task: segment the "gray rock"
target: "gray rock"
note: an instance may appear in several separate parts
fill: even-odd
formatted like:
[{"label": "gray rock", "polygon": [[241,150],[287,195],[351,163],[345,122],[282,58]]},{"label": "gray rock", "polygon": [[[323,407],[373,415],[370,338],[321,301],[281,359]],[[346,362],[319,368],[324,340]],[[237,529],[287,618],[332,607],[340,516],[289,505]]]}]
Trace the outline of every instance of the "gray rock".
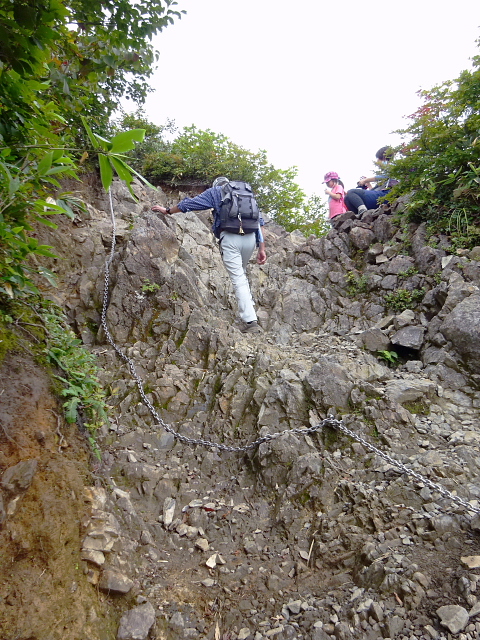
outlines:
[{"label": "gray rock", "polygon": [[469,254],[470,259],[480,261],[480,246],[475,246],[477,247],[473,247]]},{"label": "gray rock", "polygon": [[378,622],[382,622],[384,618],[384,614],[382,608],[378,602],[372,602],[370,609],[370,613],[374,620]]},{"label": "gray rock", "polygon": [[120,625],[117,634],[117,640],[145,640],[148,636],[149,632],[155,621],[155,611],[153,605],[147,602],[130,610],[120,618]]},{"label": "gray rock", "polygon": [[38,461],[34,459],[30,459],[28,460],[24,460],[13,466],[7,469],[3,475],[1,485],[2,489],[6,492],[10,499],[11,499],[27,491],[32,482],[38,466]]},{"label": "gray rock", "polygon": [[480,531],[480,514],[477,514],[473,516],[470,524],[471,528],[476,531]]},{"label": "gray rock", "polygon": [[383,250],[383,244],[379,243],[375,243],[375,244],[369,247],[367,254],[367,260],[371,263],[375,264],[373,263],[379,262],[375,259],[382,254]]},{"label": "gray rock", "polygon": [[385,265],[384,270],[384,274],[389,274],[398,275],[409,270],[414,266],[414,262],[412,258],[405,256],[400,255],[393,258],[389,263]]},{"label": "gray rock", "polygon": [[436,612],[442,625],[448,628],[450,632],[456,634],[463,630],[466,626],[469,620],[469,614],[467,610],[458,605],[447,605],[439,608]]},{"label": "gray rock", "polygon": [[420,373],[423,367],[423,362],[414,360],[410,360],[406,362],[405,367],[406,370],[411,373]]},{"label": "gray rock", "polygon": [[[386,311],[380,282],[388,289],[432,287],[438,279],[418,274],[405,281],[403,274],[413,265],[399,244],[372,246],[353,263],[349,253],[355,237],[370,243],[370,227],[383,242],[396,231],[389,216],[370,212],[360,225],[351,217],[325,238],[307,238],[269,223],[269,261],[263,266],[251,265],[252,290],[265,333],[260,341],[241,335],[232,322],[237,310],[230,283],[208,229],[208,215],[191,213],[172,217],[151,216],[144,198],[145,215],[124,201],[118,213],[130,224],[118,227],[123,240],[114,259],[109,322],[138,367],[160,416],[183,435],[241,445],[262,435],[319,423],[329,407],[337,408],[345,424],[404,463],[470,500],[480,499],[477,414],[480,407],[477,379],[465,372],[450,342],[438,329],[449,313],[475,293],[471,283],[480,282],[480,262],[451,260],[440,281],[422,303],[422,314],[403,313],[380,322]],[[142,591],[158,605],[172,638],[189,638],[228,633],[257,640],[264,638],[323,640],[348,637],[352,626],[355,638],[415,640],[440,624],[429,608],[433,601],[458,603],[462,587],[473,605],[475,578],[468,576],[471,590],[448,572],[453,552],[457,558],[476,551],[463,543],[468,536],[466,517],[437,492],[393,471],[386,461],[333,432],[287,433],[247,453],[248,460],[228,452],[210,452],[172,439],[139,403],[138,392],[111,349],[91,338],[102,367],[102,382],[114,392],[116,427],[101,437],[107,439],[104,456],[115,487],[128,492],[133,509],[122,494],[113,506],[111,484],[104,509],[115,509],[120,527],[94,517],[86,533],[88,546],[112,545],[106,562],[137,579]],[[68,277],[73,289],[65,293],[72,319],[79,327],[98,322],[107,232],[106,222],[99,233],[85,223],[82,265],[78,270],[72,260],[58,261],[59,276]],[[355,334],[366,349],[387,350],[389,336],[373,330],[394,324],[397,331],[416,321],[428,328],[421,355],[428,369],[410,360],[405,367],[390,370],[351,341]],[[345,276],[349,271],[368,276],[368,292],[358,291],[354,299],[346,297]],[[98,581],[101,549],[84,547],[89,581]],[[433,267],[445,256],[424,248],[425,238],[420,231],[413,244],[417,263],[433,255]],[[412,415],[398,403],[419,399],[431,413]],[[428,576],[431,559],[445,576],[445,588]],[[166,528],[158,518],[166,499],[164,517],[176,499],[172,523]],[[208,539],[212,550],[205,557],[194,548],[197,537]],[[141,293],[145,277],[161,286],[159,293]],[[474,637],[480,627],[473,619],[464,631]],[[448,509],[452,521],[437,520],[441,509]],[[218,593],[225,602],[222,614],[215,605]],[[165,593],[162,581],[172,586],[179,577],[178,586]],[[367,606],[358,612],[357,603],[370,596]],[[317,583],[313,571],[330,579]],[[225,565],[213,559],[225,553]],[[12,531],[22,545],[22,531]],[[232,507],[248,503],[248,511]],[[187,572],[196,565],[192,580]]]},{"label": "gray rock", "polygon": [[447,295],[442,311],[447,313],[453,310],[460,302],[473,295],[479,295],[479,288],[474,284],[465,281],[463,277],[459,274],[454,272],[450,276],[448,280],[448,288]]},{"label": "gray rock", "polygon": [[420,349],[423,343],[425,331],[425,327],[415,326],[406,326],[397,331],[391,339],[392,344],[397,345],[416,350]]},{"label": "gray rock", "polygon": [[375,328],[383,329],[389,327],[387,326],[391,325],[394,320],[394,316],[393,315],[389,315],[384,317],[376,323]]},{"label": "gray rock", "polygon": [[480,373],[480,295],[471,295],[458,304],[446,317],[440,328],[441,333],[452,342],[454,348],[464,359],[475,373]]},{"label": "gray rock", "polygon": [[396,288],[397,286],[397,280],[398,282],[397,276],[393,275],[386,275],[382,280],[380,284],[381,288],[387,290],[392,290]]},{"label": "gray rock", "polygon": [[379,328],[372,328],[353,336],[353,338],[357,344],[371,352],[375,352],[385,350],[387,350],[390,345],[390,340],[386,334]]},{"label": "gray rock", "polygon": [[173,521],[176,504],[176,499],[169,497],[164,500],[163,511],[163,521],[165,528],[171,525]]},{"label": "gray rock", "polygon": [[418,400],[423,400],[434,394],[436,386],[431,380],[425,379],[418,379],[414,380],[391,380],[386,382],[386,395],[393,401],[401,404]]},{"label": "gray rock", "polygon": [[435,249],[429,246],[423,246],[415,256],[415,263],[419,271],[428,275],[433,275],[442,270],[442,258],[446,256],[445,251],[439,249]]},{"label": "gray rock", "polygon": [[394,236],[398,229],[392,222],[391,216],[383,215],[379,215],[376,219],[373,225],[373,232],[376,239],[380,242],[386,242]]},{"label": "gray rock", "polygon": [[172,616],[169,621],[169,626],[176,630],[184,629],[185,625],[185,621],[181,613],[177,611]]},{"label": "gray rock", "polygon": [[442,515],[432,519],[432,524],[435,529],[440,536],[447,532],[453,532],[458,531],[459,527],[458,522],[452,517],[448,515]]},{"label": "gray rock", "polygon": [[321,628],[314,628],[313,631],[312,636],[312,640],[331,640],[332,637],[328,634]]},{"label": "gray rock", "polygon": [[350,630],[349,625],[345,622],[341,621],[335,625],[334,635],[337,640],[354,640],[355,637]]},{"label": "gray rock", "polygon": [[301,600],[297,600],[295,601],[291,601],[287,603],[287,606],[290,612],[295,615],[296,614],[300,613],[302,601]]},{"label": "gray rock", "polygon": [[125,594],[129,592],[133,586],[133,581],[126,576],[112,569],[105,569],[102,574],[99,583],[99,588],[103,591]]},{"label": "gray rock", "polygon": [[415,312],[409,309],[406,309],[401,313],[395,316],[394,321],[394,325],[397,330],[408,325],[410,325],[414,322],[415,318]]},{"label": "gray rock", "polygon": [[105,563],[105,556],[103,552],[95,550],[87,549],[83,549],[81,553],[81,558],[92,563],[100,567]]},{"label": "gray rock", "polygon": [[398,634],[402,632],[405,626],[405,619],[397,615],[393,616],[388,616],[385,621],[385,626],[387,634],[390,638],[397,638]]},{"label": "gray rock", "polygon": [[350,239],[352,243],[357,249],[362,250],[367,249],[374,240],[375,237],[373,232],[360,226],[356,226],[351,229],[349,235]]},{"label": "gray rock", "polygon": [[316,399],[325,409],[329,407],[336,407],[347,408],[350,395],[353,385],[344,369],[336,362],[326,357],[321,357],[316,365],[314,365],[305,380],[306,383]]},{"label": "gray rock", "polygon": [[430,625],[425,625],[424,629],[428,632],[429,636],[434,640],[437,640],[439,637],[439,633]]}]

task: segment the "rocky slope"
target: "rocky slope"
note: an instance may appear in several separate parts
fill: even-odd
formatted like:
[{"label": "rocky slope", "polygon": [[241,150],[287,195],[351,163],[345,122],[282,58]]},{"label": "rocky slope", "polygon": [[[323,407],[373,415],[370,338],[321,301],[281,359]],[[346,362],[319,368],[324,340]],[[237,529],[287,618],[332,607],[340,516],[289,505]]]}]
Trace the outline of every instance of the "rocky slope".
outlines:
[{"label": "rocky slope", "polygon": [[[346,213],[325,238],[306,238],[269,223],[266,228],[269,258],[262,268],[252,263],[250,277],[264,334],[246,337],[237,329],[234,297],[209,228],[209,213],[163,216],[150,213],[150,205],[168,198],[137,186],[138,204],[119,182],[113,186],[117,246],[112,264],[108,325],[114,339],[134,362],[146,396],[158,414],[183,440],[162,427],[144,404],[128,369],[107,342],[100,322],[105,262],[112,241],[108,199],[98,196],[75,222],[63,221],[59,233],[42,238],[55,246],[62,258],[52,265],[62,283],[54,297],[67,310],[73,327],[98,357],[112,412],[100,436],[103,460],[85,483],[84,496],[57,497],[76,511],[80,526],[77,614],[71,602],[64,602],[65,618],[73,617],[78,623],[61,627],[52,620],[26,620],[16,593],[9,592],[6,568],[2,596],[9,599],[8,640],[187,638],[349,640],[353,638],[411,640],[480,638],[480,552],[479,413],[480,249],[451,255],[446,237],[436,237],[436,248],[425,243],[425,228],[400,228],[398,216],[380,209],[357,219]],[[3,462],[4,536],[11,535],[31,502],[45,468],[42,451],[17,451]],[[7,485],[17,461],[40,460],[13,512]],[[198,438],[240,448],[263,435],[287,432],[246,451],[228,451],[187,442]],[[304,434],[292,429],[318,426],[329,415],[337,416],[361,441],[327,425]],[[21,568],[14,553],[10,573],[18,578]],[[387,367],[393,351],[401,355],[397,367]],[[420,476],[395,467],[395,459]],[[88,602],[89,594],[99,594],[95,606]]]}]

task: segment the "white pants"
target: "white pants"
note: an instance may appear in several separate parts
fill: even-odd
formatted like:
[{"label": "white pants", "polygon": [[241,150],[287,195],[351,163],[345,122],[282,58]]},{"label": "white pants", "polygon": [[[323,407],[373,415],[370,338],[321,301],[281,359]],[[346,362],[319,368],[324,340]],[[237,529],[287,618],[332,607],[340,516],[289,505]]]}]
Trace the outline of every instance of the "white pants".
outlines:
[{"label": "white pants", "polygon": [[238,306],[240,318],[245,322],[249,322],[257,320],[252,297],[246,273],[247,265],[251,257],[256,245],[256,233],[251,233],[243,235],[226,232],[222,232],[220,238],[220,250],[223,262],[232,282]]}]

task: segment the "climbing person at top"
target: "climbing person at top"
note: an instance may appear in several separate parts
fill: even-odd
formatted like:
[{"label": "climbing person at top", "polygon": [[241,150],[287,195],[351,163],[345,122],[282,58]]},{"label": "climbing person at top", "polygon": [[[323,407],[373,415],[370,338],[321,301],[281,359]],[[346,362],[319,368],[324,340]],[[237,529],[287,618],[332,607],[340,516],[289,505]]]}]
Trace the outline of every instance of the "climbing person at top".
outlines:
[{"label": "climbing person at top", "polygon": [[325,174],[324,179],[324,184],[326,184],[325,194],[329,196],[328,200],[329,210],[329,218],[330,220],[339,215],[346,212],[347,210],[344,199],[345,192],[343,183],[340,179],[338,173],[332,171]]},{"label": "climbing person at top", "polygon": [[257,318],[246,272],[247,265],[256,246],[257,254],[256,260],[259,265],[265,264],[267,258],[262,227],[264,222],[251,188],[248,183],[241,181],[231,181],[225,177],[218,177],[213,183],[212,187],[192,198],[186,198],[173,207],[152,206],[152,211],[167,214],[182,213],[212,209],[214,214],[213,232],[218,240],[223,263],[232,281],[242,324],[240,331],[247,333],[257,333],[261,331]]},{"label": "climbing person at top", "polygon": [[370,177],[362,177],[357,184],[357,188],[348,190],[345,199],[345,203],[349,211],[355,212],[360,217],[365,211],[377,208],[379,199],[386,195],[394,185],[399,181],[390,179],[382,169],[388,165],[393,158],[393,151],[390,146],[385,146],[376,151],[376,163],[379,168],[379,172]]}]

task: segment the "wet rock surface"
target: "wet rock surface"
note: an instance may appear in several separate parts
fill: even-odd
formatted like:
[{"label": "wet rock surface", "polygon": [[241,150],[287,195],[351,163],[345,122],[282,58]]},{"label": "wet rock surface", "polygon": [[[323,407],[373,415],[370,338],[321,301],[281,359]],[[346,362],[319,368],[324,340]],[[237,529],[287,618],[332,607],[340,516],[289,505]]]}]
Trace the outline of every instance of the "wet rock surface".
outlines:
[{"label": "wet rock surface", "polygon": [[[157,216],[148,211],[154,202],[165,202],[167,197],[137,188],[141,204],[127,202],[122,185],[114,184],[114,200],[118,221],[118,243],[112,267],[108,325],[115,340],[135,364],[146,396],[161,419],[183,437],[181,442],[151,415],[126,367],[109,346],[99,325],[105,260],[109,247],[107,202],[92,203],[88,216],[66,224],[62,245],[56,248],[70,258],[54,266],[63,285],[58,296],[75,327],[99,358],[102,381],[110,393],[111,417],[99,437],[104,459],[84,497],[89,508],[82,525],[82,567],[91,587],[111,596],[122,613],[117,638],[161,638],[349,640],[353,638],[415,640],[480,637],[480,572],[472,558],[480,555],[478,516],[443,491],[480,508],[480,395],[475,360],[471,355],[476,325],[458,327],[454,318],[476,317],[479,282],[473,259],[457,256],[442,268],[445,252],[426,247],[421,227],[413,234],[412,255],[406,252],[398,222],[381,210],[366,213],[361,220],[341,215],[326,238],[307,238],[269,223],[266,228],[269,258],[263,267],[252,264],[250,277],[263,335],[249,337],[239,332],[232,290],[209,230],[209,213]],[[336,415],[360,440],[327,427],[306,433],[292,430],[318,426],[327,415]],[[231,451],[193,444],[198,438],[236,448],[281,431],[286,433],[247,450]],[[391,308],[386,295],[400,291],[412,309]],[[384,356],[401,346],[398,366],[390,368]],[[408,295],[423,289],[421,297]]]}]

